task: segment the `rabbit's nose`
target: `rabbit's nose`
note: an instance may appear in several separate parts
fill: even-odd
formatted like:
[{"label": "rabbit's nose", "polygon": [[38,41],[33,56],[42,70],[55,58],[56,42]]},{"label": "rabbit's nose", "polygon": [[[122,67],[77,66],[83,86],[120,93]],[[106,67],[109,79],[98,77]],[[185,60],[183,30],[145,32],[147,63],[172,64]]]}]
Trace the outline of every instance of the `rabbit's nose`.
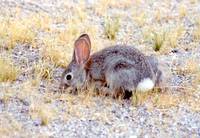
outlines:
[{"label": "rabbit's nose", "polygon": [[69,87],[70,86],[64,83],[60,83],[59,88],[61,90],[63,90]]}]

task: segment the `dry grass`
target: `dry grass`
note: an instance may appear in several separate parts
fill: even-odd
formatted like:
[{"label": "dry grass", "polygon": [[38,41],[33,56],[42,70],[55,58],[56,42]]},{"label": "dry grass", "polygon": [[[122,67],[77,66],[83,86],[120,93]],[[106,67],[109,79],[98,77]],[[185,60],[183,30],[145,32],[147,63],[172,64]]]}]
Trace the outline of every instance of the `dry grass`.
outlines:
[{"label": "dry grass", "polygon": [[163,94],[161,95],[161,94],[154,97],[152,97],[152,100],[155,107],[156,105],[156,107],[165,109],[167,108],[179,106],[177,105],[181,103],[181,101],[180,96],[176,96],[168,94]]},{"label": "dry grass", "polygon": [[133,15],[133,21],[136,22],[137,25],[141,27],[145,25],[146,21],[146,16],[145,12],[141,12],[137,11],[138,12],[134,12]]},{"label": "dry grass", "polygon": [[[69,51],[67,49],[67,47],[62,46],[62,45],[59,40],[60,39],[55,38],[54,40],[53,38],[48,36],[49,37],[44,38],[43,40],[44,46],[42,50],[42,54],[44,58],[49,60],[57,66],[60,66],[65,67],[67,64],[69,60],[69,56],[66,56],[70,54],[65,52]],[[71,57],[71,54],[70,55]]]},{"label": "dry grass", "polygon": [[175,27],[177,28],[172,28],[170,32],[168,34],[168,39],[167,40],[169,44],[172,48],[176,48],[177,47],[179,38],[183,35],[185,31],[184,27],[180,25],[180,26]]},{"label": "dry grass", "polygon": [[199,70],[200,67],[199,67],[197,59],[191,58],[190,58],[186,60],[184,65],[182,66],[178,66],[176,69],[177,74],[196,74],[200,71]]},{"label": "dry grass", "polygon": [[179,7],[179,17],[182,18],[186,16],[187,14],[187,9],[185,5],[183,4],[182,3]]},{"label": "dry grass", "polygon": [[0,30],[0,35],[2,39],[1,41],[3,41],[2,45],[7,48],[9,49],[14,47],[15,45],[19,43],[20,44],[25,44],[23,43],[34,45],[35,40],[36,36],[36,34],[32,27],[30,23],[31,23],[30,19],[6,19],[4,20],[0,20],[0,24],[3,24],[3,26]]},{"label": "dry grass", "polygon": [[38,63],[34,65],[34,71],[36,78],[40,78],[50,80],[52,80],[53,71],[52,67],[48,64],[46,63],[48,62],[43,62],[42,61],[38,62]]},{"label": "dry grass", "polygon": [[150,28],[144,29],[143,34],[144,39],[152,41],[153,45],[153,49],[156,51],[160,51],[160,53],[167,53],[170,49],[177,48],[179,46],[178,43],[180,39],[183,35],[185,33],[185,29],[182,25],[175,27],[171,27],[168,29],[160,27],[156,28]]},{"label": "dry grass", "polygon": [[120,24],[119,19],[120,18],[116,17],[112,19],[109,17],[107,19],[106,17],[105,23],[104,27],[105,25],[105,34],[108,39],[113,40],[115,39],[120,27]]},{"label": "dry grass", "polygon": [[28,21],[29,20],[33,21],[30,23],[33,27],[34,28],[38,30],[39,30],[47,32],[50,30],[50,27],[53,21],[52,22],[52,17],[51,19],[48,15],[41,13],[37,13],[39,14],[32,14],[28,17]]},{"label": "dry grass", "polygon": [[0,82],[15,81],[19,73],[19,69],[16,67],[15,66],[10,60],[6,59],[7,60],[0,58]]},{"label": "dry grass", "polygon": [[193,33],[194,39],[198,41],[199,39],[200,41],[200,17],[197,17],[196,22],[195,20],[196,24],[196,25],[193,31]]},{"label": "dry grass", "polygon": [[165,32],[163,33],[159,33],[161,34],[155,33],[153,35],[153,44],[154,42],[153,48],[155,51],[159,51],[162,47],[165,40],[165,36],[166,38],[165,34],[166,36]]},{"label": "dry grass", "polygon": [[154,14],[154,16],[157,22],[160,22],[162,18],[161,15],[161,13],[162,15],[161,10],[157,9]]},{"label": "dry grass", "polygon": [[106,17],[105,16],[107,15],[107,11],[109,8],[109,7],[121,9],[132,7],[130,6],[134,4],[139,4],[140,2],[140,0],[133,1],[129,0],[124,0],[126,1],[122,0],[117,1],[113,0],[100,0],[96,2],[94,7],[95,11],[98,15]]},{"label": "dry grass", "polygon": [[190,1],[191,4],[195,4],[199,1],[197,0],[190,0]]},{"label": "dry grass", "polygon": [[56,116],[56,111],[47,104],[41,104],[41,103],[39,104],[35,103],[34,105],[33,102],[30,106],[30,114],[33,120],[34,119],[39,119],[41,121],[41,125],[48,125]]}]

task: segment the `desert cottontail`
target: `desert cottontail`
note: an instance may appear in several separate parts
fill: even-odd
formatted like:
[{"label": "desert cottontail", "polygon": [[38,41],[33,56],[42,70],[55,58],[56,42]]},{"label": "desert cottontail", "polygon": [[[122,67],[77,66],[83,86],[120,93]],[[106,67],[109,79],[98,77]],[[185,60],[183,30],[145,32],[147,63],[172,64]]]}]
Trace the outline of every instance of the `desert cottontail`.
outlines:
[{"label": "desert cottontail", "polygon": [[62,75],[60,88],[65,89],[63,88],[71,87],[75,90],[82,88],[89,85],[93,84],[100,90],[105,90],[112,95],[115,95],[119,93],[123,93],[126,91],[147,91],[153,89],[160,80],[161,72],[157,69],[157,65],[155,61],[152,57],[148,57],[143,54],[132,46],[114,46],[106,48],[100,51],[90,55],[91,43],[89,36],[87,34],[83,34],[75,41],[74,46],[74,50],[72,60]]}]

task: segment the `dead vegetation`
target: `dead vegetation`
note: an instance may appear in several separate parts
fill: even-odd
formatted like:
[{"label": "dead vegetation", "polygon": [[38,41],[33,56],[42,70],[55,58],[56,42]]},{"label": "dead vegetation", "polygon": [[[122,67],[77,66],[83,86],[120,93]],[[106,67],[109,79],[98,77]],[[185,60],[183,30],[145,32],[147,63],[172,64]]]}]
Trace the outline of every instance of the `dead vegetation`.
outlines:
[{"label": "dead vegetation", "polygon": [[0,58],[0,82],[15,81],[17,78],[20,72],[20,70],[16,67],[14,65],[9,59],[6,59]]}]

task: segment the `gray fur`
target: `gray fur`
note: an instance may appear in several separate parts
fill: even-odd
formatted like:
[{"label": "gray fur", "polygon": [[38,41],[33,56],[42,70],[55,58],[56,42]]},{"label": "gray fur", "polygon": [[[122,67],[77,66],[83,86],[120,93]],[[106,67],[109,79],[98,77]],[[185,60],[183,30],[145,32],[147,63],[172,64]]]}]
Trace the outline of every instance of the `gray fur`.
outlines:
[{"label": "gray fur", "polygon": [[159,87],[163,81],[162,78],[163,80],[163,74],[159,68],[158,60],[153,56],[147,56],[147,59],[151,65],[152,68],[156,78],[155,79],[155,83],[157,87]]},{"label": "gray fur", "polygon": [[[150,58],[147,57],[138,50],[131,46],[123,46],[117,45],[119,46],[114,46],[106,48],[102,50],[91,55],[90,57],[84,65],[76,65],[74,58],[72,60],[65,71],[62,76],[61,86],[71,87],[75,88],[82,87],[86,85],[86,83],[90,85],[92,83],[99,87],[103,87],[107,85],[110,91],[114,94],[121,89],[122,91],[129,90],[127,91],[135,90],[139,82],[146,78],[153,80],[154,82],[159,81],[156,77],[160,78],[160,74],[156,72],[158,71],[156,62]],[[73,79],[69,82],[65,80],[65,75],[70,72],[73,74]]]}]

